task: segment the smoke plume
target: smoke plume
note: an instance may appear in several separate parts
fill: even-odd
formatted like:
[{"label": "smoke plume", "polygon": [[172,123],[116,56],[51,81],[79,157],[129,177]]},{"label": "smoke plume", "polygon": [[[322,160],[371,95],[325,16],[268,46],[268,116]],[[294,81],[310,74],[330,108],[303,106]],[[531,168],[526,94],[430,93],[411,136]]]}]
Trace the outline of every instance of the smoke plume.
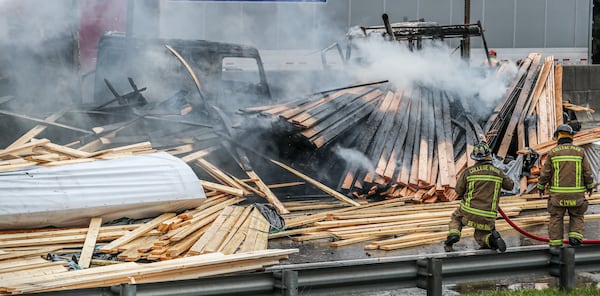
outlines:
[{"label": "smoke plume", "polygon": [[[381,38],[372,37],[356,40],[357,52],[361,60],[349,70],[363,81],[389,80],[398,89],[410,89],[416,86],[426,87],[432,89],[445,91],[454,96],[466,99],[475,108],[479,108],[473,113],[482,114],[489,114],[499,100],[505,93],[507,79],[500,79],[495,76],[495,72],[486,67],[479,65],[472,65],[464,60],[447,45],[441,42],[426,42],[421,50],[410,51],[405,43],[385,41]],[[513,66],[505,75],[512,77],[516,72],[516,66]]]},{"label": "smoke plume", "polygon": [[345,148],[340,146],[336,145],[332,150],[339,158],[344,160],[349,164],[356,166],[369,172],[375,172],[375,167],[369,158],[361,152],[354,149]]}]

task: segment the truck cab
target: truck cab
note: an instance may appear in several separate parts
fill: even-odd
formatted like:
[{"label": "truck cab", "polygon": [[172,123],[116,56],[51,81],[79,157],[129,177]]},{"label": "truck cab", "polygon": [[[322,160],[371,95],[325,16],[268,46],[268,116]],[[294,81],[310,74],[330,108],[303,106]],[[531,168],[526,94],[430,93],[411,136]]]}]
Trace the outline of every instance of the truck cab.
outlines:
[{"label": "truck cab", "polygon": [[[116,91],[120,93],[131,92],[131,87],[127,79],[132,78],[138,86],[147,88],[144,95],[148,101],[160,101],[182,90],[186,90],[190,95],[189,101],[194,105],[199,105],[203,99],[208,103],[217,106],[223,110],[232,112],[238,109],[259,104],[271,104],[271,94],[266,78],[261,58],[257,49],[249,46],[201,40],[163,39],[152,39],[130,38],[119,32],[106,32],[99,41],[94,82],[93,98],[94,104],[101,104],[114,98],[106,84],[105,79],[110,82]],[[182,63],[167,49],[166,45],[172,46],[186,61],[199,79],[204,98],[199,95],[193,79]]]}]

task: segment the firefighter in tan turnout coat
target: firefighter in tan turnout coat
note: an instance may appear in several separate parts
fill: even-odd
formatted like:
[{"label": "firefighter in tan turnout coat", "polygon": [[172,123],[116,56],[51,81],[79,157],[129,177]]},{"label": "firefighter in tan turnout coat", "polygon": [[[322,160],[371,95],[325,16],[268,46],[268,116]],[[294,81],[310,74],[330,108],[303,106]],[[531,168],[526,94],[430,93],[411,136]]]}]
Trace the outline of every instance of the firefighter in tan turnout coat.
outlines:
[{"label": "firefighter in tan turnout coat", "polygon": [[585,157],[583,148],[573,145],[574,130],[568,124],[561,124],[553,135],[557,140],[557,146],[551,149],[543,165],[537,186],[541,197],[547,188],[551,196],[548,202],[548,210],[550,217],[548,230],[550,247],[560,247],[563,243],[564,224],[563,219],[566,212],[570,218],[568,236],[570,245],[579,246],[583,240],[584,220],[584,214],[589,206],[585,196],[586,191],[591,195],[595,185],[589,163]]},{"label": "firefighter in tan turnout coat", "polygon": [[460,205],[453,213],[449,225],[449,231],[444,248],[447,251],[453,251],[453,244],[460,240],[461,233],[463,226],[475,227],[474,238],[481,248],[487,248],[505,252],[507,246],[495,228],[501,187],[508,191],[513,188],[514,182],[499,169],[492,165],[491,160],[491,152],[487,143],[483,142],[479,142],[474,147],[470,157],[478,163],[468,168],[462,173],[457,182],[455,190],[458,195],[462,198]]}]

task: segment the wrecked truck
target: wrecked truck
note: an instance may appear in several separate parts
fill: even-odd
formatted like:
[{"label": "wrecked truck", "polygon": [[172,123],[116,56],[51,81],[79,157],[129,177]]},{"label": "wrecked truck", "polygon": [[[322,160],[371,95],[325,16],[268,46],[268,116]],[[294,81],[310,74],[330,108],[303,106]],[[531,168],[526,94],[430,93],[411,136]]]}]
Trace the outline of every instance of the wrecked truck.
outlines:
[{"label": "wrecked truck", "polygon": [[[112,94],[105,81],[109,81],[117,92],[124,93],[132,91],[127,79],[132,78],[137,85],[148,87],[144,97],[163,99],[183,89],[190,93],[192,105],[207,103],[218,107],[225,111],[234,111],[240,108],[272,102],[271,94],[260,55],[257,49],[251,46],[202,40],[166,39],[149,39],[128,37],[122,32],[106,32],[99,41],[92,96],[94,104],[101,104],[113,98]],[[169,50],[167,46],[173,47],[189,65],[191,70],[198,80],[199,86],[195,86],[190,71]]]}]

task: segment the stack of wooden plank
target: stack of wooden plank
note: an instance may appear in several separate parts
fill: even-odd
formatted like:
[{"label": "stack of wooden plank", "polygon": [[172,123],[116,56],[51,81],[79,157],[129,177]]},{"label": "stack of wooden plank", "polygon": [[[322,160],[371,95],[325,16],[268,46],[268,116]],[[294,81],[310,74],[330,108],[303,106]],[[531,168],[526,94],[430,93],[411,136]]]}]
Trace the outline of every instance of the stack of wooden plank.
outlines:
[{"label": "stack of wooden plank", "polygon": [[[297,250],[267,250],[270,224],[260,211],[252,205],[236,205],[245,199],[221,193],[209,198],[199,207],[180,213],[165,213],[145,223],[128,225],[101,226],[101,219],[93,217],[88,228],[23,230],[0,233],[0,265],[12,266],[0,272],[0,292],[18,293],[101,286],[130,282],[132,276],[137,283],[194,278],[203,276],[261,269],[266,266],[275,264]],[[86,269],[91,266],[109,264],[118,266],[93,267],[86,271],[68,271],[67,262],[53,262],[39,257],[49,254],[80,253],[78,261],[80,267]],[[114,255],[119,261],[92,260],[95,251]],[[166,262],[159,264],[122,264],[126,261],[138,261],[142,259]]]},{"label": "stack of wooden plank", "polygon": [[[543,59],[541,54],[533,53],[521,62],[518,74],[507,93],[485,125],[487,133],[486,138],[493,150],[502,158],[516,154],[531,154],[533,149],[539,156],[539,162],[530,168],[529,176],[522,176],[520,182],[520,193],[530,192],[527,188],[535,188],[531,184],[536,183],[541,167],[549,150],[557,144],[552,136],[558,125],[563,124],[563,110],[569,109],[578,112],[594,112],[593,109],[581,107],[562,100],[562,65],[554,63],[553,57],[549,56]],[[575,135],[574,144],[581,145],[592,143],[600,140],[600,131],[597,127],[579,132]]]},{"label": "stack of wooden plank", "polygon": [[[295,241],[305,241],[321,239],[328,239],[333,241],[328,244],[333,248],[358,243],[366,243],[365,249],[393,250],[437,243],[441,243],[447,236],[448,225],[451,214],[458,205],[458,201],[426,205],[406,204],[400,199],[390,199],[385,201],[366,204],[359,207],[323,211],[306,216],[300,216],[286,217],[286,231],[272,234],[268,238],[291,237]],[[536,225],[544,225],[548,223],[547,211],[533,215],[521,215],[529,211],[547,208],[547,200],[539,198],[537,194],[528,195],[504,197],[501,200],[501,206],[504,212],[517,224],[524,227]],[[503,220],[498,220],[496,226],[499,231],[508,230],[512,228]],[[590,204],[600,204],[600,194],[594,194],[589,200]],[[588,214],[585,219],[591,220],[600,219],[600,214]],[[465,228],[462,233],[467,236],[472,234],[473,228]]]},{"label": "stack of wooden plank", "polygon": [[[563,122],[563,108],[592,112],[562,101],[562,66],[555,63],[552,56],[544,57],[538,53],[532,53],[518,63],[519,70],[506,92],[489,117],[481,118],[468,100],[445,91],[426,88],[398,89],[384,81],[344,88],[316,94],[303,99],[283,104],[244,109],[245,113],[278,118],[277,132],[302,144],[308,144],[321,154],[330,155],[336,145],[357,151],[365,156],[370,166],[349,162],[340,177],[337,190],[352,193],[355,197],[376,196],[387,198],[414,196],[414,201],[424,202],[451,201],[458,197],[453,189],[459,175],[467,167],[475,163],[468,155],[476,142],[484,140],[489,143],[494,154],[503,159],[518,155],[523,148],[544,149],[552,144],[552,135],[557,126]],[[598,140],[600,136],[589,130],[587,142]],[[340,162],[339,158],[328,158],[322,167],[334,167],[327,162]],[[526,188],[527,178],[522,178],[520,187],[522,191]],[[498,72],[506,72],[507,64],[503,64]],[[281,129],[282,123],[287,124],[287,128]]]},{"label": "stack of wooden plank", "polygon": [[446,201],[456,199],[453,189],[457,178],[457,173],[467,165],[465,154],[468,145],[484,133],[478,123],[473,119],[468,110],[468,106],[453,96],[443,91],[420,88],[412,90],[398,90],[385,81],[327,92],[320,95],[314,95],[304,100],[279,105],[246,109],[245,112],[258,112],[266,116],[275,116],[288,123],[295,134],[293,138],[311,145],[316,149],[327,149],[337,144],[353,149],[365,155],[374,168],[368,168],[349,162],[338,184],[338,190],[368,192],[373,186],[387,189],[386,195],[392,197],[415,196],[424,201]]},{"label": "stack of wooden plank", "polygon": [[133,155],[156,152],[152,147],[150,142],[145,142],[102,150],[94,152],[87,152],[61,145],[56,144],[47,139],[37,139],[33,138],[22,144],[17,142],[0,151],[0,171],[9,171],[34,166],[54,166],[72,164]]},{"label": "stack of wooden plank", "polygon": [[144,264],[132,262],[81,270],[68,271],[58,264],[50,265],[54,269],[45,268],[45,273],[39,268],[20,275],[12,273],[0,282],[0,293],[17,294],[87,288],[115,285],[129,283],[146,283],[190,279],[201,277],[228,274],[236,272],[259,270],[267,266],[277,264],[281,259],[285,259],[288,255],[298,250],[292,249],[285,250],[274,249],[268,250],[228,255],[217,253],[199,255],[159,262]]}]

